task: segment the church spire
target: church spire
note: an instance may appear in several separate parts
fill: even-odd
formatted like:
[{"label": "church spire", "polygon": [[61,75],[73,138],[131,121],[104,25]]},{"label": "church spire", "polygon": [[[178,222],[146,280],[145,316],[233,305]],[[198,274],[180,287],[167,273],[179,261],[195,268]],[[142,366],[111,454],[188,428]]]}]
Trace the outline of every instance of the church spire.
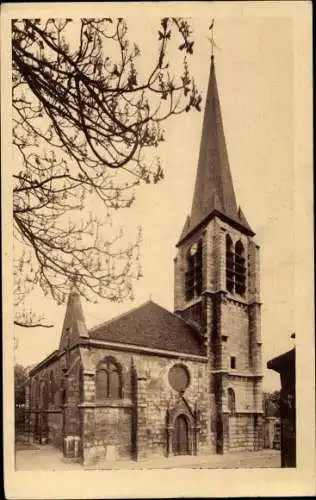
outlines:
[{"label": "church spire", "polygon": [[62,331],[59,348],[64,349],[70,346],[74,345],[82,338],[88,338],[89,335],[84,316],[81,303],[79,290],[74,282],[71,288],[68,299],[64,321]]},{"label": "church spire", "polygon": [[216,214],[243,228],[247,234],[254,234],[241,211],[237,206],[230,168],[225,139],[215,71],[214,57],[212,54],[209,80],[205,108],[199,158],[190,221],[183,230],[181,236],[181,241],[208,217]]}]

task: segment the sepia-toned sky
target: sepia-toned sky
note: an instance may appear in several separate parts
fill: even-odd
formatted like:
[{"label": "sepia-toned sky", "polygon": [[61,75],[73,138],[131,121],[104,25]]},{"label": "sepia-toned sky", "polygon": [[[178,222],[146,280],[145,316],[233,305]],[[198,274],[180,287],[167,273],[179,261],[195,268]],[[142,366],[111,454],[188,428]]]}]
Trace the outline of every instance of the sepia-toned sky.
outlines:
[{"label": "sepia-toned sky", "polygon": [[[312,63],[312,3],[299,1],[220,2],[91,3],[5,4],[1,11],[1,35],[2,173],[3,216],[2,221],[3,256],[4,398],[6,492],[13,498],[102,498],[188,496],[312,496],[315,491],[315,368],[313,252]],[[220,49],[215,54],[216,72],[232,175],[237,198],[261,246],[261,286],[264,389],[271,390],[280,387],[278,375],[265,368],[267,360],[292,347],[291,332],[296,331],[297,469],[219,470],[159,470],[101,471],[67,472],[67,478],[56,471],[15,471],[13,447],[14,440],[13,385],[12,359],[24,365],[36,363],[58,346],[65,308],[37,295],[32,296],[32,305],[54,323],[54,328],[37,330],[16,328],[17,350],[13,351],[12,312],[12,243],[10,142],[10,52],[9,17],[71,17],[118,16],[127,18],[131,35],[138,43],[144,54],[144,68],[156,52],[156,33],[161,16],[195,16],[192,22],[196,44],[191,66],[198,86],[205,97],[208,80],[210,55],[208,26],[211,18],[216,17],[215,40]],[[173,310],[173,262],[175,247],[187,213],[190,211],[198,156],[203,113],[191,113],[178,117],[168,124],[165,142],[159,151],[166,179],[158,185],[139,189],[134,207],[117,214],[117,224],[124,226],[129,235],[136,234],[138,224],[143,226],[142,259],[144,278],[135,285],[134,303],[83,305],[88,326],[98,324],[151,298],[167,308]]]},{"label": "sepia-toned sky", "polygon": [[[264,387],[271,390],[279,387],[279,376],[265,368],[267,360],[292,347],[290,336],[294,329],[294,225],[294,179],[293,122],[294,76],[293,27],[292,18],[244,17],[236,12],[234,17],[216,18],[214,37],[219,50],[215,50],[215,65],[230,164],[237,199],[256,235],[255,239],[261,248],[261,281]],[[173,261],[175,249],[186,215],[190,212],[199,150],[203,113],[193,112],[175,117],[166,126],[166,141],[158,150],[166,178],[156,186],[141,186],[136,193],[136,201],[133,207],[123,211],[117,217],[117,223],[122,225],[133,235],[140,224],[143,230],[142,257],[143,278],[135,284],[135,301],[116,304],[101,301],[98,305],[82,303],[88,327],[95,325],[142,303],[150,298],[173,311]],[[17,345],[16,362],[26,365],[36,363],[58,346],[65,308],[34,294],[32,298],[35,308],[40,307],[54,323],[53,329],[28,329],[16,328]],[[210,8],[210,17],[193,18],[191,22],[195,43],[194,52],[190,65],[197,84],[204,98],[208,82],[210,59],[209,26],[212,15]],[[159,26],[159,17],[149,17],[144,20],[131,15],[127,18],[130,36],[140,46],[144,63],[157,55],[156,33]]]}]

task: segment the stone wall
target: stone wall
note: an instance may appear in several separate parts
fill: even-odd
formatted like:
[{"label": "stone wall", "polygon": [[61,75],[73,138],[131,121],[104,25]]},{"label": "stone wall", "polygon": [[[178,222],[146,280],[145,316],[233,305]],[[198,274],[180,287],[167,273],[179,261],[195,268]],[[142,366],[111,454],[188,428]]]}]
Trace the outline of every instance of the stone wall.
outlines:
[{"label": "stone wall", "polygon": [[57,410],[52,410],[48,412],[49,439],[50,442],[59,449],[63,449],[63,442],[62,421],[63,417],[61,409]]},{"label": "stone wall", "polygon": [[[29,417],[29,426],[28,431],[30,435],[35,441],[50,442],[59,448],[62,448],[63,439],[62,430],[61,390],[61,379],[62,367],[64,363],[64,359],[60,358],[53,360],[30,376],[29,381],[29,396],[28,401],[30,414]],[[47,384],[49,393],[53,389],[53,398],[50,393],[48,404],[44,403],[42,395],[43,384]],[[53,379],[53,388],[51,382]]]},{"label": "stone wall", "polygon": [[[79,349],[74,349],[69,354],[69,374],[66,373],[66,355],[63,353],[38,369],[30,376],[29,383],[29,395],[28,400],[30,415],[29,431],[35,440],[43,442],[50,442],[59,448],[64,449],[64,438],[68,435],[72,435],[79,436],[80,432],[79,423],[79,416],[77,406],[79,402],[80,394],[79,380],[81,363]],[[43,387],[46,383],[48,394],[48,400],[44,401],[43,396]]]},{"label": "stone wall", "polygon": [[222,330],[223,334],[227,336],[227,341],[225,345],[225,352],[226,356],[222,360],[222,369],[226,369],[230,370],[230,359],[233,355],[236,359],[236,371],[239,372],[249,371],[249,348],[248,317],[247,306],[227,299],[222,308],[222,317],[221,315]]},{"label": "stone wall", "polygon": [[256,412],[261,411],[260,395],[257,395],[256,390],[257,380],[254,378],[243,377],[233,376],[228,375],[223,377],[223,410],[228,412],[227,400],[228,388],[232,388],[235,394],[235,400],[236,412]]},{"label": "stone wall", "polygon": [[229,452],[250,451],[254,451],[255,447],[255,435],[254,420],[254,416],[250,414],[241,414],[233,416],[229,416]]},{"label": "stone wall", "polygon": [[118,404],[111,406],[105,406],[98,405],[91,407],[86,407],[82,408],[83,418],[83,459],[85,464],[93,463],[105,459],[113,460],[120,459],[130,459],[132,451],[131,432],[132,416],[131,407]]},{"label": "stone wall", "polygon": [[[168,379],[169,369],[175,364],[180,363],[186,366],[190,374],[190,385],[183,395],[192,412],[198,409],[200,417],[198,434],[197,453],[210,453],[215,452],[214,444],[211,439],[210,420],[210,402],[208,394],[208,376],[206,363],[178,358],[170,358],[139,353],[131,353],[117,350],[94,348],[87,349],[81,348],[84,374],[85,401],[82,405],[83,424],[84,432],[83,436],[84,458],[85,462],[113,457],[117,459],[130,458],[162,457],[167,455],[167,437],[166,420],[167,410],[175,407],[182,400],[179,394],[171,388]],[[112,356],[123,367],[123,399],[115,401],[108,400],[102,401],[96,400],[95,377],[95,371],[98,364],[106,356]]]},{"label": "stone wall", "polygon": [[197,448],[197,453],[212,453],[214,449],[211,444],[210,433],[210,403],[208,391],[208,379],[207,364],[184,360],[179,358],[169,359],[142,355],[135,357],[136,371],[139,366],[146,378],[145,391],[146,389],[146,400],[145,421],[147,436],[147,454],[151,456],[166,456],[166,427],[165,423],[167,408],[172,409],[179,403],[179,393],[170,387],[168,379],[168,374],[171,367],[176,364],[180,363],[187,367],[191,378],[190,384],[184,395],[185,400],[193,412],[196,406],[200,413],[200,428],[198,437]]},{"label": "stone wall", "polygon": [[265,417],[264,422],[264,447],[266,448],[270,448],[270,449],[274,448],[275,438],[277,434],[277,426],[280,425],[280,421],[278,417]]},{"label": "stone wall", "polygon": [[65,427],[64,431],[65,437],[70,436],[80,436],[80,425],[78,405],[81,399],[80,377],[81,375],[81,361],[78,348],[75,351],[77,355],[72,361],[70,365],[67,374],[65,375],[66,395],[64,412],[65,410]]}]

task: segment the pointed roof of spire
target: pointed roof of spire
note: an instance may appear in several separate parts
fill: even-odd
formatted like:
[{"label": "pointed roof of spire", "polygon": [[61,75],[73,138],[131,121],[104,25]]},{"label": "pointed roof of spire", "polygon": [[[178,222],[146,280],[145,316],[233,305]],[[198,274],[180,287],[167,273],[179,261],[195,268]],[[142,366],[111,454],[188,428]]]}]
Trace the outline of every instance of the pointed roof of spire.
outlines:
[{"label": "pointed roof of spire", "polygon": [[225,138],[215,72],[214,57],[212,55],[211,60],[210,74],[205,107],[199,158],[191,214],[189,228],[186,223],[181,235],[180,241],[184,238],[207,218],[213,213],[223,217],[240,226],[249,234],[254,234],[242,213],[237,206],[230,168]]},{"label": "pointed roof of spire", "polygon": [[73,345],[81,338],[89,338],[89,333],[85,321],[80,298],[80,294],[77,287],[73,285],[70,292],[68,299],[64,321],[62,331],[59,349],[63,349]]}]

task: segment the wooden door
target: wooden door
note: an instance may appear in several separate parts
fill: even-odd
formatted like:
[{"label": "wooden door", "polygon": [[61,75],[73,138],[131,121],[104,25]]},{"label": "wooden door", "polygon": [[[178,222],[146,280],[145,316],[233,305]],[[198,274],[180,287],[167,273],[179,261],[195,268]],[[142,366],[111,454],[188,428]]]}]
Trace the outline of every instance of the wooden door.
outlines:
[{"label": "wooden door", "polygon": [[189,454],[189,445],[188,426],[187,419],[183,415],[179,415],[175,421],[174,429],[173,450],[174,455],[185,455]]}]

